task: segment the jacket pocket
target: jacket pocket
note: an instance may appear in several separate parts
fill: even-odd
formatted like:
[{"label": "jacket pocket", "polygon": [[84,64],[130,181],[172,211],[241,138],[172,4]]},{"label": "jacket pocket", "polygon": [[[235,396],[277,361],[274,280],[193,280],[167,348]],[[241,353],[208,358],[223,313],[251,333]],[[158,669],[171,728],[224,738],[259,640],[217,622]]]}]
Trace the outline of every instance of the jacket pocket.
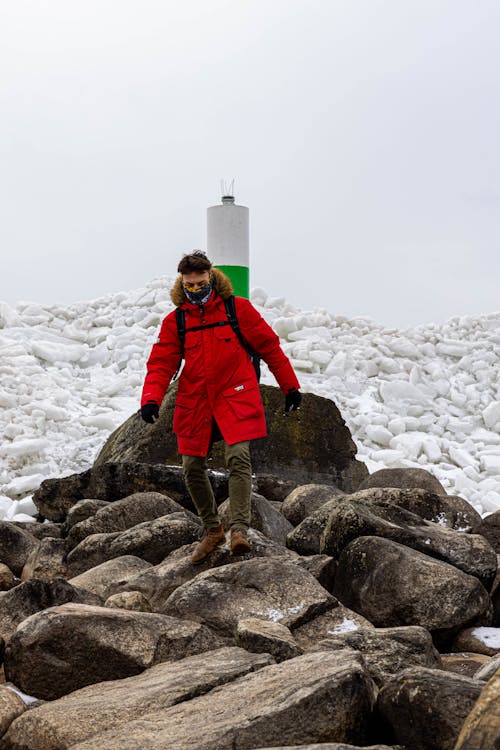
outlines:
[{"label": "jacket pocket", "polygon": [[175,434],[187,437],[192,436],[195,432],[196,425],[195,424],[197,400],[198,399],[181,394],[177,394],[172,427]]},{"label": "jacket pocket", "polygon": [[256,382],[247,381],[228,388],[221,393],[226,401],[235,417],[239,420],[252,419],[263,416],[263,407],[259,388]]}]

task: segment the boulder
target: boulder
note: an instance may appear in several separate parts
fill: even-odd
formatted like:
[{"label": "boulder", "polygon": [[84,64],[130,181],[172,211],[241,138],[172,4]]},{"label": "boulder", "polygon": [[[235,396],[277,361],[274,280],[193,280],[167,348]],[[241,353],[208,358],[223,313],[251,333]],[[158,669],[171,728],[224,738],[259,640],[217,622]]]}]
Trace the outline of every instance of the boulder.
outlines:
[{"label": "boulder", "polygon": [[[63,522],[72,507],[79,501],[88,498],[111,502],[141,492],[155,491],[169,496],[189,511],[196,511],[184,483],[182,469],[178,466],[166,466],[162,460],[162,464],[138,463],[100,463],[84,472],[66,477],[46,480],[42,482],[39,489],[33,494],[33,500],[42,516],[54,521]],[[217,502],[221,501],[227,497],[227,476],[221,472],[208,472]]]},{"label": "boulder", "polygon": [[484,536],[499,555],[500,555],[500,509],[482,519],[478,532]]},{"label": "boulder", "polygon": [[453,645],[453,651],[468,651],[489,656],[493,656],[500,655],[500,628],[490,627],[475,627],[461,630],[456,636]]},{"label": "boulder", "polygon": [[64,604],[38,613],[23,621],[5,649],[5,676],[24,692],[46,700],[52,700],[85,686],[102,681],[122,678],[137,674],[157,663],[174,660],[220,647],[222,642],[203,625],[156,614],[76,604]]},{"label": "boulder", "polygon": [[123,586],[132,578],[141,574],[152,568],[151,564],[137,557],[129,555],[114,558],[94,567],[75,577],[70,579],[70,583],[76,587],[85,589],[95,594],[105,600],[110,596],[121,591]]},{"label": "boulder", "polygon": [[500,733],[500,668],[484,687],[478,699],[464,723],[459,734],[454,750],[498,750]]},{"label": "boulder", "polygon": [[287,560],[276,558],[255,558],[201,572],[192,580],[180,586],[170,595],[162,610],[167,614],[204,623],[223,636],[233,637],[238,620],[247,617],[257,617],[294,627],[335,606],[337,601],[308,573]]},{"label": "boulder", "polygon": [[325,612],[316,616],[305,623],[293,628],[293,636],[301,648],[306,652],[313,650],[318,650],[317,646],[320,641],[348,632],[355,631],[361,628],[365,629],[374,627],[367,619],[337,602],[337,605]]},{"label": "boulder", "polygon": [[378,685],[383,685],[392,675],[396,674],[409,667],[421,666],[437,669],[441,668],[441,661],[439,653],[434,646],[429,632],[423,628],[414,626],[380,629],[364,628],[331,635],[317,644],[316,650],[325,650],[329,649],[338,650],[349,648],[361,652],[365,661],[367,670]]},{"label": "boulder", "polygon": [[442,668],[447,671],[476,679],[478,679],[477,674],[480,669],[491,661],[491,657],[470,652],[461,652],[457,653],[441,654]]},{"label": "boulder", "polygon": [[26,707],[22,699],[15,693],[6,687],[0,686],[0,739],[6,733],[13,721],[24,713]]},{"label": "boulder", "polygon": [[62,536],[67,537],[71,528],[75,525],[92,517],[101,509],[109,505],[108,501],[93,499],[95,498],[85,498],[77,502],[68,510],[65,522],[61,525],[62,531]]},{"label": "boulder", "polygon": [[346,494],[333,485],[317,484],[309,484],[305,485],[301,485],[292,490],[283,502],[281,512],[292,525],[296,526],[300,523],[308,516],[320,508],[333,497]]},{"label": "boulder", "polygon": [[125,531],[106,534],[94,534],[86,538],[75,547],[67,556],[68,569],[71,576],[75,576],[107,560],[121,556],[130,555],[136,556],[153,564],[157,564],[162,560],[173,550],[199,538],[201,527],[184,512],[174,513],[146,522],[137,525]]},{"label": "boulder", "polygon": [[426,490],[432,493],[440,495],[446,495],[446,492],[441,484],[431,473],[426,470],[418,468],[393,468],[379,470],[370,475],[363,480],[358,488],[360,490],[377,487],[410,489],[414,488]]},{"label": "boulder", "polygon": [[269,653],[279,662],[298,656],[303,652],[293,637],[291,631],[285,626],[278,622],[268,621],[253,617],[238,620],[235,637],[236,643],[250,652],[263,653]]},{"label": "boulder", "polygon": [[[349,492],[357,488],[368,473],[365,465],[355,459],[357,449],[339,411],[332,400],[309,393],[303,394],[300,412],[284,415],[284,400],[280,389],[274,386],[261,385],[260,389],[268,427],[268,437],[252,441],[252,470],[257,474],[281,475],[286,465],[287,479],[302,481],[319,481],[334,482],[339,488]],[[175,465],[180,463],[175,434],[171,433],[177,386],[175,382],[169,388],[160,410],[160,418],[152,426],[144,423],[139,413],[135,413],[108,438],[96,461],[95,466],[111,462],[137,462],[155,464],[165,463]],[[225,469],[223,441],[213,445],[211,469]]]},{"label": "boulder", "polygon": [[[252,493],[251,500],[251,515],[250,526],[254,529],[258,530],[268,538],[279,544],[285,546],[287,534],[291,531],[293,527],[279,511],[275,509],[271,503],[264,497],[256,493]],[[223,525],[225,529],[229,530],[230,526],[230,501],[228,499],[219,506],[219,514]]]},{"label": "boulder", "polygon": [[70,528],[66,541],[66,548],[68,552],[75,547],[84,539],[93,534],[100,533],[111,533],[119,531],[125,531],[139,524],[159,518],[177,512],[184,512],[183,507],[166,495],[155,492],[140,492],[110,503],[99,509],[91,516],[75,524]]},{"label": "boulder", "polygon": [[31,615],[51,607],[69,602],[73,602],[89,604],[101,604],[100,598],[89,592],[74,586],[63,579],[55,579],[53,580],[32,580],[24,582],[9,591],[0,594],[0,636],[7,640],[13,635],[18,625]]},{"label": "boulder", "polygon": [[159,712],[149,713],[135,720],[73,746],[72,750],[95,750],[96,745],[110,750],[127,750],[146,747],[150,750],[193,750],[226,750],[251,748],[294,743],[303,744],[332,741],[365,744],[368,718],[375,699],[375,687],[365,673],[359,655],[351,651],[309,654],[260,669],[257,673],[249,674],[198,697]]},{"label": "boulder", "polygon": [[344,500],[343,496],[337,496],[328,501],[318,509],[314,511],[289,533],[286,541],[287,547],[301,555],[311,555],[320,554],[321,538],[326,525],[332,511],[338,507]]},{"label": "boulder", "polygon": [[464,534],[428,521],[423,520],[417,515],[383,500],[373,503],[353,499],[347,497],[331,513],[321,538],[320,551],[337,559],[345,547],[353,540],[362,536],[378,536],[394,541],[451,564],[466,573],[477,577],[487,589],[491,588],[497,569],[496,555],[487,541],[480,535]]},{"label": "boulder", "polygon": [[465,500],[457,496],[442,495],[425,489],[413,488],[374,487],[357,491],[348,496],[348,500],[357,500],[367,503],[389,503],[405,509],[425,520],[459,531],[469,533],[477,533],[482,521],[480,514]]},{"label": "boulder", "polygon": [[20,577],[25,563],[30,553],[39,545],[39,541],[27,531],[10,522],[4,521],[0,521],[0,562],[7,566],[14,574],[15,576]]},{"label": "boulder", "polygon": [[339,558],[333,593],[342,603],[363,615],[379,628],[406,625],[418,625],[447,637],[460,628],[473,623],[489,612],[490,602],[488,594],[477,578],[468,575],[448,564],[434,559],[407,547],[383,538],[370,536],[358,538],[345,547]]},{"label": "boulder", "polygon": [[[173,551],[159,564],[129,579],[121,586],[119,590],[140,590],[150,602],[153,610],[162,613],[168,598],[179,586],[193,579],[202,572],[230,564],[234,564],[234,559],[230,554],[228,540],[219,547],[200,564],[193,565],[191,561],[191,554],[196,544],[187,545]],[[281,557],[294,562],[299,559],[295,553],[269,540],[257,531],[250,529],[248,533],[248,537],[252,544],[251,552],[238,558],[238,561],[270,557],[274,558]]]},{"label": "boulder", "polygon": [[410,748],[421,750],[453,750],[454,746],[463,723],[480,694],[484,683],[439,669],[430,669],[423,667],[413,667],[402,671],[389,679],[379,693],[377,706],[381,714],[390,725],[397,741]]},{"label": "boulder", "polygon": [[[6,737],[2,750],[20,748],[27,750],[61,750],[113,728],[119,728],[144,715],[160,715],[165,709],[209,692],[214,687],[228,683],[245,674],[258,670],[272,662],[270,655],[248,653],[241,648],[225,647],[172,662],[158,664],[137,675],[117,680],[103,682],[80,689],[68,695],[30,710],[12,725]],[[107,747],[99,743],[93,747]]]},{"label": "boulder", "polygon": [[60,538],[47,537],[40,540],[39,545],[33,549],[28,556],[21,574],[21,580],[64,578],[67,574],[67,566],[65,560],[65,544],[64,540]]},{"label": "boulder", "polygon": [[12,572],[8,566],[0,562],[0,591],[6,591],[11,589],[18,585],[20,581]]},{"label": "boulder", "polygon": [[113,608],[118,608],[142,612],[153,612],[150,603],[142,593],[138,591],[128,591],[111,595],[105,602],[103,606]]}]

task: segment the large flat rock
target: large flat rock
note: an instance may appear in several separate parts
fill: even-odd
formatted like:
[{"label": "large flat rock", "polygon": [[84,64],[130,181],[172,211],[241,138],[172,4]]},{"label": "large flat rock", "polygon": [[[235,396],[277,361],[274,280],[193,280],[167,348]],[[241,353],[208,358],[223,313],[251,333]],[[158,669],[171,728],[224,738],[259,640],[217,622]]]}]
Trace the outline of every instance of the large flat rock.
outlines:
[{"label": "large flat rock", "polygon": [[31,710],[12,726],[0,747],[15,750],[65,750],[78,742],[127,723],[148,714],[155,715],[174,705],[209,692],[212,688],[230,682],[243,675],[257,670],[272,663],[272,658],[266,654],[252,654],[238,647],[226,647],[199,655],[188,657],[176,662],[159,664],[136,676],[92,685]]},{"label": "large flat rock", "polygon": [[322,652],[304,655],[276,665],[265,667],[254,674],[249,674],[204,695],[157,713],[146,713],[142,717],[73,746],[72,750],[94,750],[97,746],[111,750],[227,750],[248,750],[276,745],[335,741],[364,744],[367,734],[367,724],[375,698],[375,686],[364,671],[361,656],[347,649],[342,652]]},{"label": "large flat rock", "polygon": [[7,646],[5,654],[5,676],[26,694],[49,700],[56,698],[90,684],[134,675],[157,663],[178,659],[220,647],[223,643],[203,625],[158,614],[76,604],[66,604],[37,613],[22,622]]},{"label": "large flat rock", "polygon": [[163,610],[167,614],[204,623],[218,633],[226,637],[233,637],[238,621],[244,618],[253,617],[280,622],[288,627],[295,627],[334,607],[337,602],[316,580],[312,575],[292,562],[279,558],[256,558],[205,571],[192,580],[178,587],[169,597]]}]

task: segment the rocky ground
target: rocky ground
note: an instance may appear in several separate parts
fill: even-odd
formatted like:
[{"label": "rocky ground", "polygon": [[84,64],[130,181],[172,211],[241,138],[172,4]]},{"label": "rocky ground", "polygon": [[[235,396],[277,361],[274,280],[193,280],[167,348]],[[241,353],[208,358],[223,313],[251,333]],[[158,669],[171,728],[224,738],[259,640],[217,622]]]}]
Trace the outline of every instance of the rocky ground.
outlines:
[{"label": "rocky ground", "polygon": [[[422,750],[498,750],[500,734],[500,580],[497,572],[500,549],[500,511],[483,519],[464,498],[448,495],[435,477],[422,469],[388,469],[368,476],[357,461],[342,420],[331,426],[341,460],[328,483],[321,454],[313,467],[308,461],[299,475],[300,440],[319,440],[302,418],[301,430],[285,425],[295,440],[291,454],[293,472],[272,475],[262,459],[252,499],[252,553],[232,559],[226,542],[198,567],[189,558],[202,529],[185,492],[179,467],[141,461],[141,451],[118,464],[111,444],[104,447],[113,461],[100,460],[86,473],[44,483],[34,498],[46,522],[0,522],[0,651],[5,677],[0,689],[0,750],[124,749],[129,750],[256,750],[260,748],[343,750],[355,748]],[[223,520],[228,520],[227,481],[222,470],[210,473]],[[276,456],[269,455],[269,467],[276,467]],[[152,440],[161,441],[161,431],[155,430]]]}]

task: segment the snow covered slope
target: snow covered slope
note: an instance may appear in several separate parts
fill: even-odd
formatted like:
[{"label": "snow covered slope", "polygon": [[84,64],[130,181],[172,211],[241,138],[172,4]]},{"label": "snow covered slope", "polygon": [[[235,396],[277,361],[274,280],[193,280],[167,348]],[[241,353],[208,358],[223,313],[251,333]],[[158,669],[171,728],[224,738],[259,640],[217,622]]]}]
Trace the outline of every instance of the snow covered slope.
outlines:
[{"label": "snow covered slope", "polygon": [[[500,508],[500,313],[454,318],[443,325],[427,324],[404,330],[387,329],[366,318],[348,319],[322,309],[304,312],[289,306],[283,298],[270,298],[262,288],[253,290],[252,300],[281,338],[283,347],[295,366],[303,389],[335,400],[355,439],[361,460],[366,462],[371,472],[383,467],[415,466],[429,469],[451,494],[461,494],[483,514]],[[23,520],[36,511],[30,497],[43,479],[84,470],[90,466],[109,433],[137,409],[147,356],[163,317],[172,307],[168,293],[173,280],[164,276],[135,291],[123,292],[65,307],[20,302],[14,309],[0,302],[0,518]],[[275,383],[264,366],[262,382]]]}]

